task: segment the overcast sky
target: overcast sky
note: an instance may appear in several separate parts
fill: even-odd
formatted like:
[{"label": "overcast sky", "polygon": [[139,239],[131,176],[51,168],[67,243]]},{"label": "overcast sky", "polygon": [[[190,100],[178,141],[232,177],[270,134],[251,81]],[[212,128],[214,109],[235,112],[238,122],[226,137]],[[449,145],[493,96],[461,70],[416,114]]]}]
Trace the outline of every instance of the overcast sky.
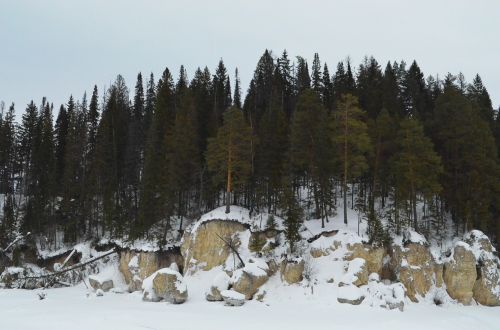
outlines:
[{"label": "overcast sky", "polygon": [[463,72],[469,82],[477,72],[481,75],[497,109],[500,104],[500,1],[496,0],[381,0],[345,0],[339,1],[301,0],[256,0],[248,1],[226,0],[181,0],[177,1],[129,0],[0,0],[0,99],[8,103],[15,102],[18,115],[32,98],[39,104],[44,95],[57,106],[66,102],[71,94],[80,99],[85,90],[90,93],[95,83],[100,91],[114,80],[117,74],[122,74],[132,90],[138,72],[153,73],[157,79],[165,67],[169,67],[176,75],[181,64],[185,65],[191,78],[197,66],[208,66],[212,72],[221,56],[232,74],[238,65],[245,92],[258,59],[266,48],[278,55],[286,48],[291,56],[302,55],[311,61],[315,52],[334,69],[337,62],[349,56],[356,67],[365,55],[373,55],[383,67],[388,60],[417,61],[426,75]]}]

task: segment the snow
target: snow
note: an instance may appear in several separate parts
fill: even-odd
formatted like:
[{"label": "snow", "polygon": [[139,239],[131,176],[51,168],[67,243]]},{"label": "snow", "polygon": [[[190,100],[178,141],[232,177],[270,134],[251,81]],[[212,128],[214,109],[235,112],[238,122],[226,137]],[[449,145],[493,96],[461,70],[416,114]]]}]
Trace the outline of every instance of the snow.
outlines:
[{"label": "snow", "polygon": [[365,267],[366,263],[365,259],[359,258],[354,258],[353,260],[349,262],[348,267],[346,274],[342,277],[341,282],[342,283],[347,284],[351,284],[357,281],[358,279],[357,273],[358,274],[362,271],[363,267]]},{"label": "snow", "polygon": [[245,298],[245,296],[244,295],[233,290],[224,290],[221,292],[221,296],[224,296],[222,297],[238,300],[244,300]]},{"label": "snow", "polygon": [[226,290],[229,287],[231,279],[225,272],[219,272],[221,273],[217,274],[213,281],[213,287],[215,287],[220,291]]},{"label": "snow", "polygon": [[[270,215],[266,213],[260,213],[250,216],[250,212],[248,209],[234,205],[230,205],[230,213],[225,213],[226,207],[224,206],[215,209],[201,216],[199,220],[195,222],[190,230],[192,234],[196,231],[198,227],[205,222],[212,220],[222,220],[237,221],[244,224],[248,224],[254,230],[262,230],[266,229],[267,224],[267,220]],[[284,228],[283,221],[280,217],[273,215],[275,220],[275,226],[277,230],[283,230]]]},{"label": "snow", "polygon": [[363,291],[362,289],[357,287],[354,285],[345,285],[338,288],[338,298],[340,298],[353,301],[357,300],[363,297],[364,296]]}]

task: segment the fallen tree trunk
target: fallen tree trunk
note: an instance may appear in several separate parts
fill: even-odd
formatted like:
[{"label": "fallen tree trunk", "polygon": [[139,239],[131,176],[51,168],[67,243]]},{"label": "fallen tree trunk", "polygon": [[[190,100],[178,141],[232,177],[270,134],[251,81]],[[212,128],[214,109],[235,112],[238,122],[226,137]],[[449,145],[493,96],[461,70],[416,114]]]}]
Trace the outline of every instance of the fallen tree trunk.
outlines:
[{"label": "fallen tree trunk", "polygon": [[52,273],[43,275],[35,276],[29,276],[18,279],[20,280],[37,279],[46,278],[54,276],[60,275],[69,271],[84,267],[85,266],[103,258],[112,254],[116,253],[118,252],[114,249],[113,249],[109,251],[100,256],[91,259],[85,262],[77,264],[62,270]]}]

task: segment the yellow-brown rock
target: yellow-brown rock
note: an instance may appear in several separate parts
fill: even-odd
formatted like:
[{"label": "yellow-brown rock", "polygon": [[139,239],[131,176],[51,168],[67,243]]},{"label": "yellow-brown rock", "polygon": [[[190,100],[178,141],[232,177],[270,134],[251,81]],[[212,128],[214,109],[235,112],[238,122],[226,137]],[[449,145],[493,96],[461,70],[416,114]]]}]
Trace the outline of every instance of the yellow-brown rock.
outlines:
[{"label": "yellow-brown rock", "polygon": [[304,260],[284,260],[281,264],[280,270],[281,274],[281,278],[289,284],[297,283],[302,281],[305,264]]},{"label": "yellow-brown rock", "polygon": [[476,260],[474,255],[470,249],[469,245],[463,242],[458,242],[453,249],[453,253],[449,260],[444,265],[443,277],[446,285],[447,291],[451,298],[455,299],[465,305],[470,305],[473,295],[473,289],[476,282],[477,275],[476,268]]},{"label": "yellow-brown rock", "polygon": [[209,220],[195,227],[194,231],[185,233],[181,247],[181,253],[184,258],[184,267],[185,271],[193,273],[197,268],[207,271],[217,266],[224,264],[232,251],[223,240],[232,239],[237,248],[241,243],[237,234],[248,230],[246,226],[240,222],[229,220]]},{"label": "yellow-brown rock", "polygon": [[366,260],[368,273],[374,273],[381,274],[383,266],[383,261],[386,254],[385,248],[379,247],[374,247],[360,243],[355,243],[357,244],[348,245],[347,248],[349,250],[349,254],[345,258],[345,260],[350,261],[356,258],[361,258]]}]

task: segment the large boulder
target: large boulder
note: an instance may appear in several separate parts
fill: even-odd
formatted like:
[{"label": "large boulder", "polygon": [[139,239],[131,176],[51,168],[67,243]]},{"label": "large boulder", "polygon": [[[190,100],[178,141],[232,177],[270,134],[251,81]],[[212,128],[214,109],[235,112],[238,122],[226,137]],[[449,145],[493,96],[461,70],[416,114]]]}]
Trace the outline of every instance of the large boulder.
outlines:
[{"label": "large boulder", "polygon": [[267,264],[260,260],[250,260],[253,262],[247,262],[244,268],[236,270],[233,274],[231,281],[232,281],[232,289],[244,295],[247,300],[252,299],[254,295],[262,285],[266,283],[268,279],[268,271]]},{"label": "large boulder", "polygon": [[473,289],[473,296],[476,301],[477,302],[483,305],[490,306],[500,306],[500,271],[498,261],[492,260],[484,260],[478,268],[479,271],[478,278],[475,283]]},{"label": "large boulder", "polygon": [[181,248],[181,252],[184,257],[184,267],[185,271],[192,273],[199,269],[207,271],[217,266],[224,265],[227,259],[232,252],[228,245],[224,241],[231,240],[236,248],[242,244],[238,234],[248,230],[248,226],[237,221],[229,220],[209,220],[195,225],[190,231],[186,231],[183,237]]},{"label": "large boulder", "polygon": [[366,260],[361,258],[356,258],[349,262],[348,267],[346,272],[339,283],[339,286],[355,285],[355,286],[359,287],[368,283],[369,274]]},{"label": "large boulder", "polygon": [[477,279],[476,264],[476,259],[469,245],[464,242],[457,242],[448,260],[444,263],[443,276],[447,291],[451,298],[455,299],[465,305],[470,305],[473,295],[473,289]]},{"label": "large boulder", "polygon": [[280,269],[281,279],[285,281],[289,284],[297,283],[302,281],[304,272],[305,262],[303,259],[292,259],[290,260],[286,259],[282,261]]},{"label": "large boulder", "polygon": [[183,303],[187,300],[188,296],[187,288],[180,273],[169,268],[164,268],[157,271],[143,281],[143,300],[148,301],[159,301],[163,300],[175,304],[179,304]]},{"label": "large boulder", "polygon": [[391,253],[390,267],[396,278],[405,286],[408,297],[414,302],[418,302],[417,296],[425,296],[434,285],[437,284],[439,278],[442,277],[439,266],[437,267],[433,257],[427,245],[423,242],[415,243],[407,243],[404,247],[398,246],[393,246]]}]

